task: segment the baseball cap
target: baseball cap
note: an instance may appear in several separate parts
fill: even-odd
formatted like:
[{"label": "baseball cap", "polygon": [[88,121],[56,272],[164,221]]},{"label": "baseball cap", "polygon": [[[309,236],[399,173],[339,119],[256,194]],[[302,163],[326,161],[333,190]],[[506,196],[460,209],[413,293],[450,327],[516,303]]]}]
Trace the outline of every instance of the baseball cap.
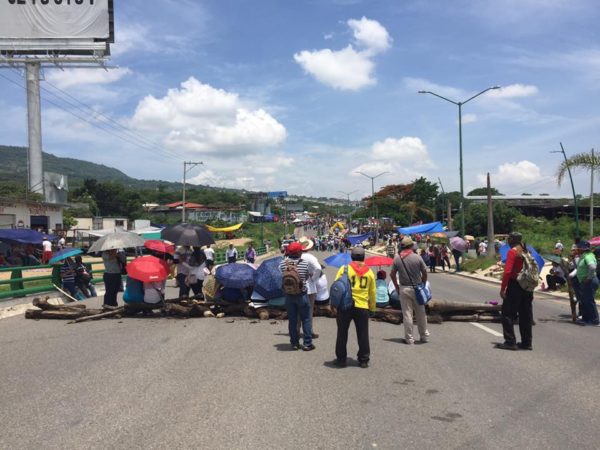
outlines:
[{"label": "baseball cap", "polygon": [[582,241],[577,244],[577,248],[583,250],[589,250],[591,247],[591,243],[590,245],[589,241]]},{"label": "baseball cap", "polygon": [[362,257],[364,260],[365,252],[365,251],[363,247],[353,247],[351,251],[351,256],[352,258],[357,257]]}]

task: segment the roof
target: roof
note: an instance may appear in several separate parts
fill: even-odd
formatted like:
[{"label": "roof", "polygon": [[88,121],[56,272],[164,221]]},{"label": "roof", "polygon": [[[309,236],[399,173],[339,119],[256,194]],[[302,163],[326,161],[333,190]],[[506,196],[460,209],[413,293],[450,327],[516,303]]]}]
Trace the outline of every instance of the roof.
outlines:
[{"label": "roof", "polygon": [[[200,204],[190,202],[186,202],[185,205],[186,209],[187,209],[201,208],[205,206]],[[170,208],[180,208],[184,205],[182,201],[179,201],[164,205]]]}]

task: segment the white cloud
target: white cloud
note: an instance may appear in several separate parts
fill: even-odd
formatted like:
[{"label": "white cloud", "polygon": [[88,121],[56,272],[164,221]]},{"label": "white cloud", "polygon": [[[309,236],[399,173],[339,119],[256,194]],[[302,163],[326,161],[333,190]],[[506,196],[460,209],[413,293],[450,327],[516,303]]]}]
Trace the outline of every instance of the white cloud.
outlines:
[{"label": "white cloud", "polygon": [[317,51],[303,51],[294,55],[295,61],[301,65],[307,73],[312,74],[319,82],[340,90],[358,90],[367,86],[376,84],[376,80],[371,76],[374,69],[374,64],[365,53],[357,52],[351,45],[340,51],[333,51],[329,49],[325,49]]},{"label": "white cloud", "polygon": [[356,45],[361,49],[356,50],[352,44],[341,50],[324,49],[311,51],[307,50],[294,54],[294,60],[308,73],[324,84],[340,90],[357,90],[377,83],[373,75],[375,64],[372,59],[375,55],[388,49],[391,45],[392,40],[387,31],[379,22],[363,17],[359,20],[351,19],[346,24],[352,29]]},{"label": "white cloud", "polygon": [[84,68],[48,71],[45,78],[53,85],[61,89],[68,89],[76,86],[87,85],[109,84],[120,80],[124,77],[133,73],[127,68],[120,68],[105,70],[96,67],[92,68]]},{"label": "white cloud", "polygon": [[529,97],[537,94],[539,91],[537,87],[532,85],[512,84],[513,85],[504,86],[499,89],[489,91],[487,94],[489,97],[494,98],[506,99],[517,98]]},{"label": "white cloud", "polygon": [[358,46],[365,48],[369,52],[373,54],[380,53],[390,48],[392,43],[392,39],[386,29],[377,21],[368,19],[363,16],[360,20],[350,19],[347,23],[349,27],[353,30],[354,37]]},{"label": "white cloud", "polygon": [[148,96],[139,103],[132,120],[133,127],[155,135],[163,140],[169,150],[181,150],[205,154],[216,153],[222,156],[229,156],[257,152],[260,148],[277,146],[284,142],[287,134],[284,126],[262,109],[252,110],[244,104],[237,94],[214,88],[192,77],[181,84],[180,89],[169,89],[167,95],[162,98]]},{"label": "white cloud", "polygon": [[[496,187],[505,194],[515,194],[511,190],[524,188],[527,190],[537,190],[537,188],[547,189],[547,181],[550,185],[555,184],[549,179],[552,177],[543,176],[540,167],[531,161],[525,160],[517,162],[509,162],[501,164],[497,169],[495,173],[490,174],[492,186]],[[487,178],[485,174],[480,174],[476,177],[481,185],[485,185]],[[505,192],[501,189],[508,189],[512,192]]]},{"label": "white cloud", "polygon": [[378,141],[373,144],[371,155],[373,159],[393,162],[397,161],[404,165],[429,166],[433,163],[430,159],[426,145],[422,142],[420,138],[414,137],[402,137],[398,139],[392,138],[388,138],[383,141]]},{"label": "white cloud", "polygon": [[478,119],[476,114],[469,113],[467,114],[462,115],[462,123],[463,125],[476,122],[477,120]]},{"label": "white cloud", "polygon": [[431,91],[453,100],[464,97],[467,93],[457,88],[437,84],[421,78],[404,77],[403,82],[404,86],[410,91],[418,92],[419,91]]}]

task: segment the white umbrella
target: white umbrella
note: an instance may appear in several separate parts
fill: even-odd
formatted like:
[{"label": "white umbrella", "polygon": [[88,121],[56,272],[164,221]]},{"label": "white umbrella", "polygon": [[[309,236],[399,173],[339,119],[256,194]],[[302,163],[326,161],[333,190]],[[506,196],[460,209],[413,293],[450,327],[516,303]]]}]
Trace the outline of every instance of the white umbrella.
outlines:
[{"label": "white umbrella", "polygon": [[99,238],[89,249],[88,253],[127,248],[138,247],[144,245],[144,239],[140,236],[134,233],[126,232],[115,232]]}]

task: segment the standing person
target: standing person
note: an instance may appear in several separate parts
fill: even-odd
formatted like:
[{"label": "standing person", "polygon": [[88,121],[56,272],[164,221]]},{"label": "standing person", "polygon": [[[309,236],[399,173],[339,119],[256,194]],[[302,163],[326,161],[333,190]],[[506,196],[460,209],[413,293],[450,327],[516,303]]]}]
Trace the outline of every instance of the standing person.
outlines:
[{"label": "standing person", "polygon": [[255,262],[256,258],[256,252],[254,248],[253,249],[253,245],[250,241],[250,243],[248,243],[248,247],[245,253],[245,261],[252,264]]},{"label": "standing person", "polygon": [[208,270],[210,271],[214,265],[215,253],[214,249],[213,249],[211,244],[208,244],[204,250],[205,258],[206,256],[206,261],[205,263]]},{"label": "standing person", "polygon": [[449,250],[448,246],[444,243],[441,247],[440,254],[441,252],[441,263],[443,271],[445,271],[445,264],[447,264],[448,268],[449,271],[451,266],[450,263],[449,254]]},{"label": "standing person", "polygon": [[554,249],[554,253],[559,256],[562,256],[562,254],[564,247],[560,240],[558,240],[555,245]]},{"label": "standing person", "polygon": [[428,342],[430,334],[427,328],[427,319],[425,306],[417,303],[414,286],[418,284],[427,282],[427,269],[421,257],[412,251],[413,242],[410,236],[405,236],[401,242],[401,251],[394,259],[390,275],[395,288],[400,295],[400,301],[403,314],[403,322],[405,334],[405,343],[410,345],[414,344],[413,329],[413,310],[415,314],[421,343]]},{"label": "standing person", "polygon": [[78,298],[75,280],[76,278],[76,268],[75,263],[71,257],[67,257],[64,261],[60,269],[60,275],[62,283],[62,287],[69,292],[72,297]]},{"label": "standing person", "polygon": [[[317,339],[319,335],[314,330],[313,316],[314,312],[314,307],[317,296],[317,282],[321,276],[322,271],[321,266],[317,258],[309,252],[314,247],[314,242],[306,237],[301,237],[298,242],[302,245],[303,251],[302,259],[308,262],[309,271],[313,275],[306,279],[307,294],[310,305],[310,311],[309,315],[310,321],[310,327],[313,339]],[[297,322],[297,328],[299,333],[301,323],[300,318]]]},{"label": "standing person", "polygon": [[587,241],[582,241],[578,244],[578,248],[581,255],[577,265],[577,276],[580,286],[581,300],[580,298],[581,308],[581,319],[578,319],[576,323],[580,325],[589,325],[598,326],[600,322],[597,306],[595,302],[595,294],[599,286],[599,282],[596,272],[597,263],[596,258],[591,249],[591,244]]},{"label": "standing person", "polygon": [[461,269],[460,260],[463,254],[460,250],[453,248],[452,251],[453,256],[455,261],[456,267],[456,272],[461,272]]},{"label": "standing person", "polygon": [[387,257],[394,259],[396,252],[396,248],[391,238],[387,241],[386,252]]},{"label": "standing person", "polygon": [[102,258],[105,270],[104,269],[103,279],[105,286],[105,292],[103,302],[104,307],[118,307],[117,296],[122,283],[121,278],[121,266],[116,248],[112,250],[104,251],[102,253]]},{"label": "standing person", "polygon": [[367,368],[370,360],[369,323],[370,312],[375,312],[376,306],[376,283],[375,276],[370,268],[364,263],[365,251],[363,247],[356,247],[351,250],[352,262],[347,266],[341,266],[336,276],[336,280],[342,276],[346,267],[348,271],[348,277],[350,281],[354,306],[346,311],[337,311],[336,318],[337,327],[336,350],[336,359],[334,364],[339,367],[346,367],[348,331],[351,322],[354,321],[359,347],[357,357],[361,368]]},{"label": "standing person", "polygon": [[177,261],[177,273],[176,278],[179,289],[179,298],[188,297],[190,289],[186,281],[189,274],[190,267],[188,263],[191,256],[191,252],[188,247],[182,245],[177,251],[175,255],[175,261]]},{"label": "standing person", "polygon": [[82,293],[86,298],[96,297],[97,295],[95,288],[91,280],[91,275],[89,271],[87,266],[82,262],[82,257],[78,254],[75,258],[75,267],[76,275],[75,282],[76,286]]},{"label": "standing person", "polygon": [[[280,264],[279,268],[282,273],[283,279],[284,293],[289,280],[297,283],[293,290],[290,288],[290,292],[285,294],[285,300],[288,317],[288,327],[291,345],[293,350],[297,350],[302,349],[306,351],[310,351],[316,349],[312,342],[312,333],[310,315],[311,310],[307,292],[306,280],[313,275],[310,271],[308,262],[302,258],[302,245],[298,242],[291,242],[286,249],[286,257]],[[302,322],[304,331],[303,346],[299,345],[299,334],[297,328],[297,324],[298,316]]]},{"label": "standing person", "polygon": [[436,249],[435,245],[431,245],[428,250],[429,254],[429,268],[431,273],[435,273],[436,271],[435,267],[436,267],[437,258]]},{"label": "standing person", "polygon": [[228,263],[234,263],[237,261],[238,255],[237,249],[234,247],[232,243],[230,243],[228,248],[226,251],[226,258]]},{"label": "standing person", "polygon": [[[526,350],[532,350],[532,330],[533,314],[532,310],[533,292],[525,291],[518,282],[517,278],[523,267],[523,254],[529,251],[523,242],[521,233],[513,232],[508,235],[508,245],[511,247],[507,254],[506,262],[501,286],[500,295],[503,300],[502,308],[501,312],[504,337],[504,342],[497,345],[497,348],[508,350],[516,350],[520,348]],[[519,321],[519,327],[521,338],[521,342],[517,344],[516,337],[514,331],[514,321],[518,314]]]},{"label": "standing person", "polygon": [[42,264],[48,264],[48,261],[51,259],[52,255],[52,245],[50,241],[47,237],[45,237],[42,243],[43,252],[42,255]]},{"label": "standing person", "polygon": [[57,244],[58,250],[63,250],[66,244],[66,243],[64,235],[61,235],[59,240]]}]

